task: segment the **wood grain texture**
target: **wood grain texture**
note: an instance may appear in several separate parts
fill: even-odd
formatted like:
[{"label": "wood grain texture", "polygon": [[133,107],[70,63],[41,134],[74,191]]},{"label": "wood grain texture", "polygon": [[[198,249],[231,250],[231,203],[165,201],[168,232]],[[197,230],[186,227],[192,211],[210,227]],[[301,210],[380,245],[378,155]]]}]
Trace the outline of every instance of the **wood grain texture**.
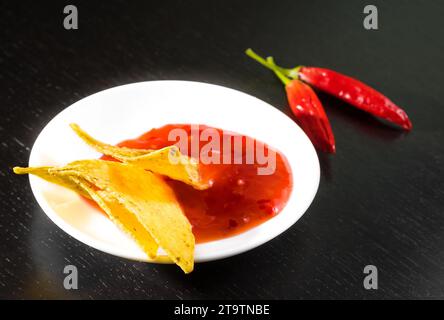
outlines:
[{"label": "wood grain texture", "polygon": [[[444,104],[442,96],[444,62],[442,32],[443,2],[434,1],[372,1],[380,10],[380,31],[365,31],[362,26],[364,1],[154,1],[72,1],[79,8],[79,31],[66,31],[63,27],[63,1],[0,1],[0,164],[0,298],[49,298],[90,299],[107,298],[172,299],[207,298],[237,299],[244,298],[297,299],[320,298],[332,299],[421,298],[444,298]],[[228,259],[198,265],[191,275],[184,275],[176,266],[159,266],[128,261],[89,248],[58,229],[45,215],[34,200],[27,178],[12,175],[11,166],[26,165],[33,142],[46,123],[59,112],[77,100],[106,88],[137,81],[165,79],[195,80],[228,86],[258,97],[288,113],[283,88],[272,74],[244,56],[243,51],[249,46],[264,54],[271,54],[284,65],[304,64],[328,67],[357,77],[385,93],[406,109],[415,127],[409,135],[387,126],[377,120],[334,99],[321,94],[337,140],[337,156],[320,155],[322,174],[320,188],[315,201],[301,220],[278,238],[250,252]],[[369,264],[378,266],[380,279],[378,291],[368,291],[363,288],[363,267]],[[71,263],[79,268],[79,291],[63,289],[63,267]]]}]

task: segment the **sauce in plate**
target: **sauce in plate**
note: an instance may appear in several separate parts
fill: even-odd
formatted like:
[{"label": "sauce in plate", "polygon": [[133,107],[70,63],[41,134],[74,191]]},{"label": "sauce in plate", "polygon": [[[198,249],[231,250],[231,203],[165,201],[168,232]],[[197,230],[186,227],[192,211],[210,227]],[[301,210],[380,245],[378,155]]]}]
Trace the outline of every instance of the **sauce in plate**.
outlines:
[{"label": "sauce in plate", "polygon": [[[193,144],[201,150],[209,143],[200,139],[195,140],[192,129],[198,127],[194,132],[200,134],[206,129],[216,130],[220,137],[219,148],[211,148],[211,154],[222,154],[227,152],[231,154],[231,159],[243,160],[235,163],[221,164],[199,162],[199,167],[203,181],[213,185],[208,189],[199,191],[184,183],[165,178],[166,181],[174,191],[179,202],[192,227],[197,243],[201,243],[225,238],[236,235],[252,228],[268,220],[280,212],[288,201],[292,187],[292,177],[290,167],[284,155],[268,146],[252,138],[235,133],[202,125],[179,124],[181,125],[170,124],[159,128],[153,129],[135,139],[127,140],[117,144],[120,146],[143,149],[157,149],[176,144],[177,141],[168,138],[172,129],[181,129],[189,135],[188,146],[185,151],[181,147],[181,152],[193,157]],[[266,155],[272,150],[275,154],[275,166],[272,174],[264,175],[258,174],[258,168],[267,166],[255,158],[247,164],[248,147],[253,145],[257,148],[262,147]],[[236,148],[234,142],[229,145],[225,145],[223,140],[235,137],[242,140],[242,148]],[[104,155],[103,159],[111,159]]]}]

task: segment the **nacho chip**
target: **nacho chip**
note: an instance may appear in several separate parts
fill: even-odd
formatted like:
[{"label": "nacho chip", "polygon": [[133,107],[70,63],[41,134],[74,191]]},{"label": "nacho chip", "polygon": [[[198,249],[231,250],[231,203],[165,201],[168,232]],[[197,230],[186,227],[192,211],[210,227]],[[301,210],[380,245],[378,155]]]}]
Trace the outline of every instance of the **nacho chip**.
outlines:
[{"label": "nacho chip", "polygon": [[159,174],[167,176],[171,179],[181,181],[192,186],[196,189],[201,190],[207,189],[210,185],[202,182],[199,174],[197,161],[195,159],[187,157],[181,154],[179,150],[176,146],[169,146],[143,155],[131,157],[116,157],[116,159],[126,163],[132,164]]},{"label": "nacho chip", "polygon": [[95,139],[89,135],[76,124],[71,124],[71,127],[83,141],[98,151],[104,154],[112,157],[122,162],[132,164],[159,174],[167,176],[171,179],[181,181],[194,187],[199,190],[204,190],[211,186],[207,183],[202,182],[199,172],[199,166],[196,160],[190,157],[181,154],[177,146],[171,146],[163,148],[159,150],[135,149],[114,146],[106,144]]},{"label": "nacho chip", "polygon": [[155,260],[157,256],[158,246],[150,234],[131,212],[130,212],[115,199],[111,197],[104,191],[99,190],[92,184],[78,176],[71,176],[64,174],[60,174],[59,168],[51,167],[36,167],[26,168],[16,167],[13,169],[16,174],[33,174],[47,181],[54,183],[72,190],[86,197],[95,201],[99,206],[107,214],[111,221],[126,233],[133,237],[149,258]]},{"label": "nacho chip", "polygon": [[69,125],[79,137],[87,144],[102,154],[111,156],[130,157],[143,155],[151,152],[151,150],[143,149],[135,149],[110,145],[102,142],[95,139],[84,131],[79,125],[73,123]]},{"label": "nacho chip", "polygon": [[158,176],[135,165],[102,160],[86,160],[73,162],[65,167],[50,169],[58,171],[61,175],[76,176],[86,180],[116,200],[129,211],[135,215],[140,223],[146,228],[161,248],[165,250],[169,257],[187,273],[192,272],[194,265],[194,248],[195,240],[191,230],[191,226],[176,199],[174,193],[166,183]]},{"label": "nacho chip", "polygon": [[157,256],[158,246],[150,234],[131,212],[129,211],[114,198],[105,191],[100,190],[96,190],[97,188],[86,181],[78,177],[72,177],[64,175],[69,179],[85,190],[94,201],[99,205],[102,210],[106,212],[111,221],[126,233],[130,235],[142,249],[146,253],[149,258],[154,260]]},{"label": "nacho chip", "polygon": [[157,243],[164,249],[174,262],[180,266],[186,273],[191,272],[193,268],[194,236],[191,231],[191,226],[179,206],[173,192],[163,180],[152,173],[131,165],[101,160],[87,160],[83,161],[77,161],[63,167],[14,168],[14,172],[21,174],[30,173],[78,192],[91,198],[108,214],[112,221],[134,237],[137,242],[151,258],[156,258]]},{"label": "nacho chip", "polygon": [[14,173],[21,175],[24,174],[32,174],[37,176],[49,182],[54,183],[61,186],[72,190],[88,198],[91,198],[89,194],[82,188],[77,184],[68,178],[57,174],[51,174],[50,171],[53,167],[46,166],[42,167],[14,167],[13,169]]}]

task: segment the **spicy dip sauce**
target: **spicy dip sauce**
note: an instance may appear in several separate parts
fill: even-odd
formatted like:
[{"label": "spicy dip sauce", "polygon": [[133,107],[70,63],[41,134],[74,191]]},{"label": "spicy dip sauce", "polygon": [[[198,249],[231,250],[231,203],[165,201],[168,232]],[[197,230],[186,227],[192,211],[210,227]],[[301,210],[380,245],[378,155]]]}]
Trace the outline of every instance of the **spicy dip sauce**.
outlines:
[{"label": "spicy dip sauce", "polygon": [[[189,137],[187,150],[179,150],[184,154],[192,156],[191,140],[194,138],[192,134],[192,127],[198,127],[199,134],[207,128],[218,131],[220,139],[220,151],[213,148],[211,152],[223,154],[223,139],[230,137],[242,137],[242,163],[234,164],[223,164],[221,159],[220,164],[211,163],[205,164],[199,161],[199,170],[203,181],[211,184],[211,188],[204,190],[197,190],[182,182],[172,180],[166,177],[164,179],[174,191],[178,201],[192,226],[192,230],[197,243],[202,243],[225,238],[239,234],[252,228],[268,220],[279,213],[287,203],[292,189],[292,177],[290,167],[284,155],[261,142],[247,136],[202,125],[178,124],[171,124],[151,130],[137,138],[120,142],[118,146],[123,147],[155,150],[176,144],[176,142],[168,139],[171,130],[178,129],[185,130]],[[254,163],[247,164],[245,160],[247,141],[255,143],[255,147],[262,146],[266,152],[272,150],[276,153],[274,174],[266,175],[258,175],[258,167],[264,167],[263,162],[259,164],[254,156]],[[236,151],[238,156],[239,151],[235,149],[234,143],[231,143],[230,150],[233,159]],[[198,140],[199,150],[209,142]],[[102,159],[111,159],[105,155]]]}]

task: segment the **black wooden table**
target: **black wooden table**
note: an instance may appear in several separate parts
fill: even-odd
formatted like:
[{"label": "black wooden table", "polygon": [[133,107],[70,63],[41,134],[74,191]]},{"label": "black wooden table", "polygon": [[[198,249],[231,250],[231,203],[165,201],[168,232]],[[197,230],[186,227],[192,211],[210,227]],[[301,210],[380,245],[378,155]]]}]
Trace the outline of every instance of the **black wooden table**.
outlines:
[{"label": "black wooden table", "polygon": [[[444,105],[442,97],[444,81],[443,3],[436,1],[371,1],[379,10],[379,30],[367,31],[363,26],[365,1],[155,1],[72,1],[79,11],[79,30],[64,30],[62,9],[70,2],[2,1],[0,5],[0,164],[0,298],[180,298],[261,298],[282,299],[305,298],[444,298]],[[249,46],[265,54],[272,54],[284,65],[302,64],[329,67],[357,77],[379,89],[405,108],[415,125],[408,135],[334,99],[321,95],[337,140],[336,156],[319,155],[322,173],[319,191],[313,203],[301,220],[281,236],[250,252],[224,260],[198,265],[191,275],[186,276],[177,267],[132,262],[97,251],[68,236],[51,222],[36,203],[26,178],[10,174],[13,165],[26,165],[34,140],[47,122],[59,112],[81,98],[110,87],[144,80],[178,79],[208,82],[233,88],[258,97],[289,113],[283,88],[271,73],[246,57],[243,51]],[[77,266],[79,273],[79,290],[65,290],[63,268],[70,264]],[[375,265],[379,272],[378,290],[366,290],[363,285],[365,265]]]}]

